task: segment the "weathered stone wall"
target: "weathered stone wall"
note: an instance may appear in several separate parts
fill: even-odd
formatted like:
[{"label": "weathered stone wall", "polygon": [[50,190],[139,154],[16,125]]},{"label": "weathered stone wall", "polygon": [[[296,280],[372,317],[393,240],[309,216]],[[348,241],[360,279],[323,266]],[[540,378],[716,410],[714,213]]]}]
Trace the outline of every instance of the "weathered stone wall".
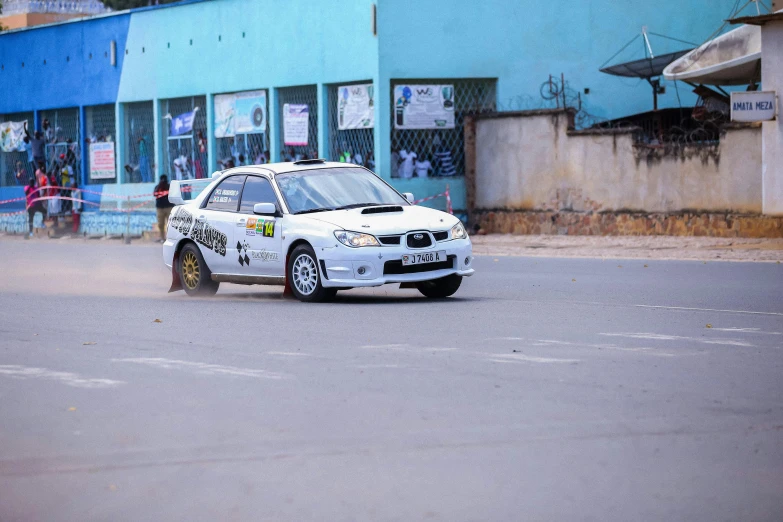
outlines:
[{"label": "weathered stone wall", "polygon": [[671,213],[607,212],[501,211],[477,211],[471,214],[471,223],[482,233],[596,235],[667,235],[759,238],[783,238],[783,217],[748,214],[683,212]]},{"label": "weathered stone wall", "polygon": [[487,231],[526,234],[662,234],[731,237],[781,237],[781,220],[762,218],[761,161],[761,130],[759,125],[727,126],[719,144],[713,146],[669,147],[637,146],[629,129],[608,132],[569,131],[572,113],[564,111],[532,111],[479,116],[466,122],[466,184],[471,223]]}]

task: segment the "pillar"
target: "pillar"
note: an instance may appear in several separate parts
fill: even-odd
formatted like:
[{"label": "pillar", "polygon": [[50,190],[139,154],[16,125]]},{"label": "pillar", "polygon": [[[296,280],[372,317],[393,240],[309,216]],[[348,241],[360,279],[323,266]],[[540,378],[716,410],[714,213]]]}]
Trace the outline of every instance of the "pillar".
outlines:
[{"label": "pillar", "polygon": [[[157,99],[153,99],[153,140],[155,144],[153,155],[155,164],[154,175],[154,182],[158,182],[160,175],[167,173],[167,168],[164,168],[163,163],[163,151],[167,144],[163,143],[163,136],[162,127],[163,123],[161,111],[161,100]],[[166,124],[168,124],[169,120],[165,120]]]},{"label": "pillar", "polygon": [[125,108],[123,104],[118,102],[115,106],[115,148],[116,154],[115,158],[116,178],[116,183],[120,184],[124,183],[126,174],[123,167],[125,165],[126,151],[125,143],[127,139],[125,131],[124,118],[124,112]]},{"label": "pillar", "polygon": [[275,88],[270,88],[268,92],[268,112],[270,135],[270,139],[269,162],[276,162],[281,160],[281,143],[282,143],[279,105],[278,96],[278,90]]},{"label": "pillar", "polygon": [[208,163],[206,176],[211,177],[212,173],[217,170],[217,156],[218,152],[217,148],[217,144],[214,131],[214,95],[210,93],[206,93],[206,111],[207,132],[206,136],[207,140],[207,145]]},{"label": "pillar", "polygon": [[328,95],[328,85],[322,84],[317,84],[317,121],[318,137],[317,135],[318,150],[317,157],[334,160],[337,158],[329,158],[329,118]]},{"label": "pillar", "polygon": [[762,205],[763,213],[768,215],[783,216],[783,118],[781,114],[781,101],[783,101],[783,60],[779,57],[783,56],[783,19],[769,22],[761,27],[762,37],[762,90],[776,92],[777,102],[777,120],[762,122]]}]

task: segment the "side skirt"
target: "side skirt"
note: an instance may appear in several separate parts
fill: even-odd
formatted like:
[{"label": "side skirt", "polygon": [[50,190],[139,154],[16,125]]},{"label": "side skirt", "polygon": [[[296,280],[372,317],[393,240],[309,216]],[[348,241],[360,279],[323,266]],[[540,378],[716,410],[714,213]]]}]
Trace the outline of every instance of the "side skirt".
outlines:
[{"label": "side skirt", "polygon": [[285,276],[271,276],[251,275],[229,274],[217,274],[213,273],[210,278],[216,282],[225,282],[243,284],[251,284],[277,286],[281,286],[285,285]]}]

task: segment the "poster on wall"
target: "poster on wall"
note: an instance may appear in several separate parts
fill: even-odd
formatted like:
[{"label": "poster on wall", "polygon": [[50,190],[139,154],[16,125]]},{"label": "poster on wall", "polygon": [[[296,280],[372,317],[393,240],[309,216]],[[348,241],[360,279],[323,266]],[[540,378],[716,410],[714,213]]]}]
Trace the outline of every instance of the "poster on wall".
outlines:
[{"label": "poster on wall", "polygon": [[101,179],[112,179],[116,177],[115,164],[115,151],[113,142],[98,142],[89,144],[89,151],[90,179],[94,180]]},{"label": "poster on wall", "polygon": [[233,137],[238,134],[256,134],[265,132],[267,125],[267,95],[266,90],[256,90],[215,96],[215,117],[214,132],[216,138]]},{"label": "poster on wall", "polygon": [[356,85],[342,86],[338,87],[338,129],[342,130],[368,128],[374,128],[374,89],[372,84],[365,84],[361,85]]},{"label": "poster on wall", "polygon": [[4,152],[8,152],[25,151],[23,140],[25,136],[25,132],[24,128],[27,123],[26,119],[25,121],[15,122],[6,122],[0,123],[0,149]]},{"label": "poster on wall", "polygon": [[284,142],[285,146],[305,146],[308,144],[309,122],[309,106],[306,104],[284,104],[283,109],[283,120]]},{"label": "poster on wall", "polygon": [[454,85],[395,85],[394,92],[394,121],[396,129],[450,129],[455,127],[454,112]]}]

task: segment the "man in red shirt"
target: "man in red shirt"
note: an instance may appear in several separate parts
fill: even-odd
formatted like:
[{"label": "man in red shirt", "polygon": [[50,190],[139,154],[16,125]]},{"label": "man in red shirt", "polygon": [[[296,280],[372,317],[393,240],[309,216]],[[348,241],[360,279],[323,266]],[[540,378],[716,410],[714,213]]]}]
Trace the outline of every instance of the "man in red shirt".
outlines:
[{"label": "man in red shirt", "polygon": [[[39,197],[39,193],[36,186],[35,180],[31,178],[28,183],[28,185],[24,188],[26,199],[26,203],[29,221],[29,236],[33,237],[33,231],[34,217],[36,212],[41,212],[43,220],[46,218],[46,210]],[[44,174],[43,179],[46,179]]]}]

